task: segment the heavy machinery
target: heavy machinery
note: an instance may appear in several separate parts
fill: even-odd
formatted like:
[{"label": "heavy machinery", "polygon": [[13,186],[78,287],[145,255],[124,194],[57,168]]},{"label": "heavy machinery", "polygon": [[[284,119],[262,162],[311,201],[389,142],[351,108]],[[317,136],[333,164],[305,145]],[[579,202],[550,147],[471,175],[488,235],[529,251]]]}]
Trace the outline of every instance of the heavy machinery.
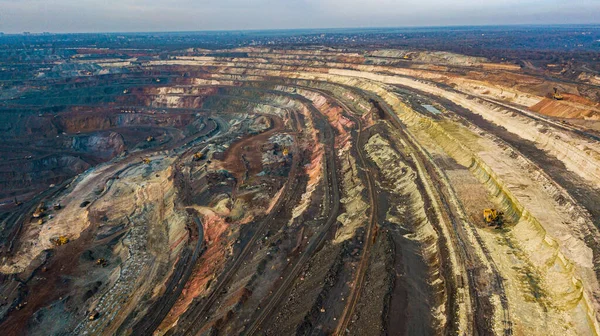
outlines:
[{"label": "heavy machinery", "polygon": [[62,207],[60,203],[57,203],[53,205],[53,209],[55,210],[59,210],[63,208]]},{"label": "heavy machinery", "polygon": [[150,164],[151,162],[150,158],[144,158],[143,157],[142,162],[146,164]]},{"label": "heavy machinery", "polygon": [[61,246],[66,244],[69,242],[69,238],[65,236],[60,236],[51,240],[55,246]]},{"label": "heavy machinery", "polygon": [[287,147],[283,149],[283,156],[287,156],[289,154],[289,150]]},{"label": "heavy machinery", "polygon": [[35,218],[39,218],[43,216],[44,214],[46,209],[45,204],[44,202],[41,202],[38,206],[34,212],[32,216]]},{"label": "heavy machinery", "polygon": [[556,87],[554,88],[553,99],[558,100],[562,100],[565,98],[562,96],[563,95],[559,93],[557,88]]},{"label": "heavy machinery", "polygon": [[108,264],[107,260],[103,258],[100,258],[96,260],[96,265],[99,266],[106,267]]},{"label": "heavy machinery", "polygon": [[88,317],[89,320],[92,321],[96,320],[100,315],[101,314],[97,311],[95,310],[91,312]]},{"label": "heavy machinery", "polygon": [[146,140],[148,142],[150,142],[154,140],[154,137],[152,136],[148,136]]},{"label": "heavy machinery", "polygon": [[195,152],[193,159],[194,161],[198,161],[202,159],[204,157],[203,153],[199,152],[197,152],[196,154]]},{"label": "heavy machinery", "polygon": [[500,226],[502,225],[502,221],[503,213],[500,211],[495,210],[497,209],[484,209],[483,212],[483,218],[485,222],[488,226]]}]

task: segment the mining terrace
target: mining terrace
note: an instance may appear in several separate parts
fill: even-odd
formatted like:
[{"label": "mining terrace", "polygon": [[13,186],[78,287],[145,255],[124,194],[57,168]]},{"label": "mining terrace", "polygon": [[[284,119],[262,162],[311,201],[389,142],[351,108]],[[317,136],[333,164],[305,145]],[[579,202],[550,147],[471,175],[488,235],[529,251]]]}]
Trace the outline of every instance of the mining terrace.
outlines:
[{"label": "mining terrace", "polygon": [[[4,335],[600,335],[600,78],[592,72],[578,78],[561,80],[560,69],[541,75],[514,63],[446,52],[391,49],[281,48],[244,47],[224,50],[185,49],[158,56],[150,51],[79,49],[42,67],[34,78],[3,82],[0,98],[0,156],[0,324]],[[130,58],[115,58],[115,52],[130,53]]]}]

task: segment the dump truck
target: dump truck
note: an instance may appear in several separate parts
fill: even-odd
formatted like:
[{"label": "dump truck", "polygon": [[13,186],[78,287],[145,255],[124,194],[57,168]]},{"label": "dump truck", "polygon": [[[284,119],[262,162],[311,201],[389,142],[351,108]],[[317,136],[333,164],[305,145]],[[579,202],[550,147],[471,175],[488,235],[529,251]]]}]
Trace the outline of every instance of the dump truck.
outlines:
[{"label": "dump truck", "polygon": [[502,220],[503,214],[502,212],[495,209],[484,209],[483,212],[483,218],[486,224],[490,226],[498,226],[502,225]]},{"label": "dump truck", "polygon": [[43,201],[42,203],[40,203],[32,215],[35,218],[39,218],[43,216],[45,212],[46,209],[45,204]]}]

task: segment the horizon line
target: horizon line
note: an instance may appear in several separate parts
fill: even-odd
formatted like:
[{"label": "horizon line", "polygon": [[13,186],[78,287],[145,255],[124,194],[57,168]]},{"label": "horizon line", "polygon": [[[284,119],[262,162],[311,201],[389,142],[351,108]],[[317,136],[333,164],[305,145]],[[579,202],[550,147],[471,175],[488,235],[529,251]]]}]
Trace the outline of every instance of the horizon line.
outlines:
[{"label": "horizon line", "polygon": [[484,24],[472,25],[466,24],[444,25],[429,25],[385,26],[330,27],[310,28],[271,28],[257,29],[253,28],[245,29],[214,29],[192,30],[173,30],[151,31],[102,31],[94,32],[90,31],[72,32],[51,32],[47,31],[37,32],[33,32],[27,31],[8,33],[0,31],[0,36],[27,36],[26,34],[31,34],[28,36],[58,35],[75,35],[79,34],[83,35],[90,34],[150,34],[191,33],[206,33],[229,32],[255,32],[278,31],[284,32],[287,31],[316,31],[339,30],[368,30],[387,29],[385,30],[400,29],[449,28],[470,28],[511,27],[596,27],[600,28],[600,23],[524,23],[520,24]]}]

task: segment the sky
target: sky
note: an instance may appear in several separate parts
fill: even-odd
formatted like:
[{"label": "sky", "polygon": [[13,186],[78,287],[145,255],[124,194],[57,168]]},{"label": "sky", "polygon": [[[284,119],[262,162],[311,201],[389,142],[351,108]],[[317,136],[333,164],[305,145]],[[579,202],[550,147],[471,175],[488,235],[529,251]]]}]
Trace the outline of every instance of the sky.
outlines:
[{"label": "sky", "polygon": [[600,24],[600,0],[394,0],[0,0],[0,32],[8,33],[31,32],[138,32],[263,29],[320,28],[382,27],[468,25],[537,24]]}]

